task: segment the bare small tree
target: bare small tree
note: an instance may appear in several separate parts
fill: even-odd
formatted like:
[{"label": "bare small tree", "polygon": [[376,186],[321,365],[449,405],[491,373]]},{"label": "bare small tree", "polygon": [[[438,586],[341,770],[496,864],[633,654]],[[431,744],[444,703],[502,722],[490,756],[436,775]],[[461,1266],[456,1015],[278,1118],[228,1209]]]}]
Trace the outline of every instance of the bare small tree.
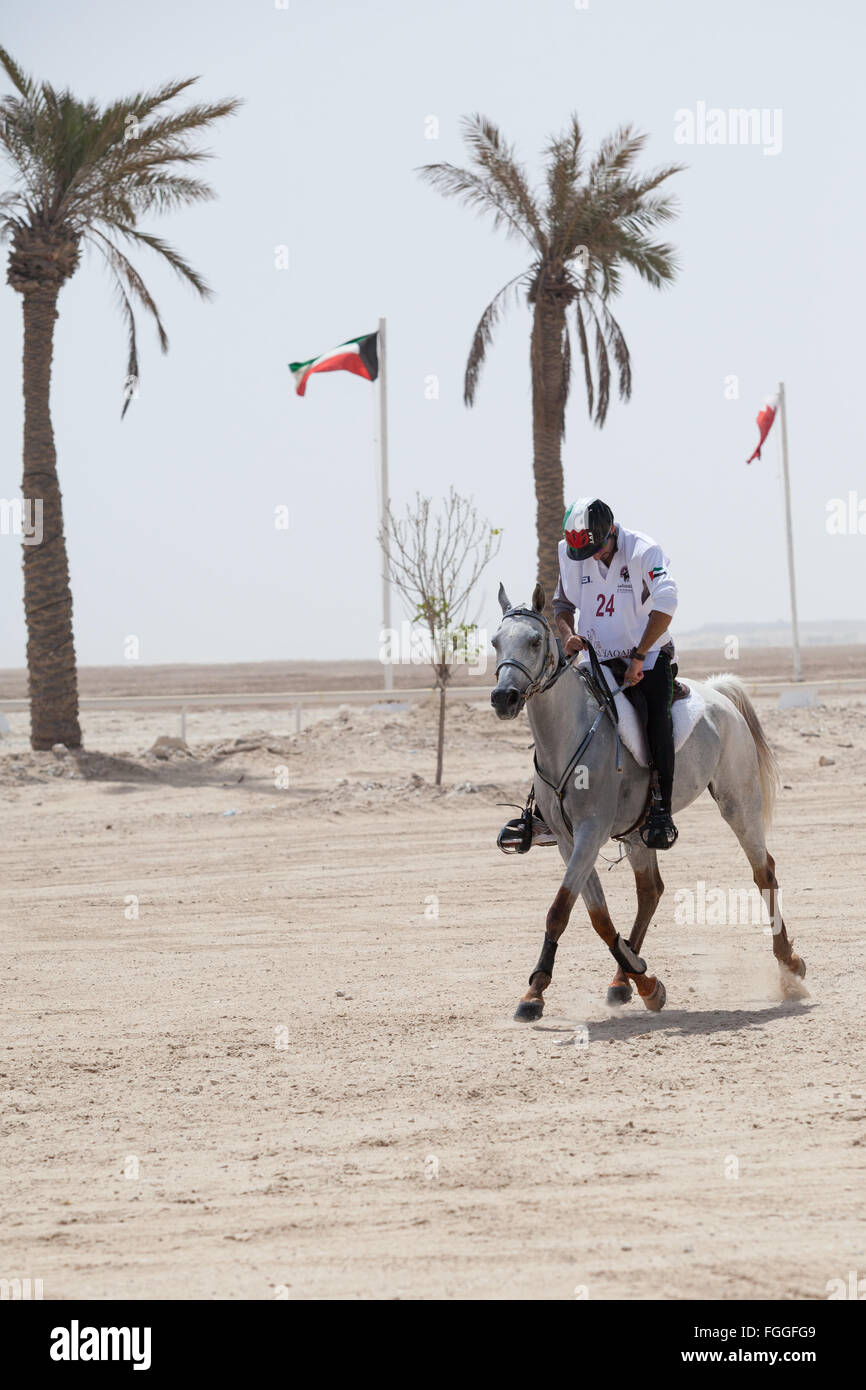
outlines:
[{"label": "bare small tree", "polygon": [[436,515],[432,511],[432,499],[416,493],[415,506],[407,505],[404,517],[397,519],[389,504],[379,539],[387,549],[389,577],[405,601],[412,622],[421,626],[425,638],[424,653],[435,673],[435,686],[439,693],[437,760],[435,784],[441,786],[444,744],[446,691],[454,666],[476,658],[482,641],[486,644],[475,623],[467,623],[466,617],[473,592],[484,569],[498,552],[502,533],[479,516],[472,500],[461,496],[452,486]]}]

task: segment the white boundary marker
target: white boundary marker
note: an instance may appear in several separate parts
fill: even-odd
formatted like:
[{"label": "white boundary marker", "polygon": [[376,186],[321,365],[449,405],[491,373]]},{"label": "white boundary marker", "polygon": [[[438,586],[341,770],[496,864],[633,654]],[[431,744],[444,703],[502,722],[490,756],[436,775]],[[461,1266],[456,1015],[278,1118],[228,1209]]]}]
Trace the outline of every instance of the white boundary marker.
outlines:
[{"label": "white boundary marker", "polygon": [[[196,693],[169,695],[82,697],[79,702],[82,711],[136,709],[178,711],[181,737],[185,737],[186,713],[192,709],[244,707],[253,709],[267,707],[286,708],[295,710],[295,729],[300,731],[302,711],[325,705],[377,705],[409,703],[431,697],[436,693],[433,687],[385,690],[381,689],[271,692],[236,692],[221,694]],[[824,679],[807,683],[808,692],[838,694],[866,691],[866,677]],[[789,690],[803,690],[803,685],[773,678],[742,679],[750,695],[780,695]],[[490,686],[447,686],[448,698],[489,701]],[[0,710],[6,713],[29,710],[29,699],[0,700]]]}]

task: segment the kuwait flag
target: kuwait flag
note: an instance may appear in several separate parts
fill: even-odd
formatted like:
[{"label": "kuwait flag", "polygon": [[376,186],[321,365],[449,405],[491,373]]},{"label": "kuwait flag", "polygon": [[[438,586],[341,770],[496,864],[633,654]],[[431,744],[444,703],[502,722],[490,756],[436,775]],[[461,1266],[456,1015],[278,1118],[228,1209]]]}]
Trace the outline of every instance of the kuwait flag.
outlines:
[{"label": "kuwait flag", "polygon": [[756,458],[760,460],[762,447],[773,424],[779,406],[779,398],[778,393],[767,399],[756,418],[756,422],[759,428],[759,442],[753,453],[746,461],[748,465]]},{"label": "kuwait flag", "polygon": [[327,352],[307,361],[290,363],[289,367],[295,382],[296,394],[304,396],[309,378],[315,373],[343,370],[354,373],[369,381],[376,381],[378,374],[377,332],[374,332],[345,342]]}]

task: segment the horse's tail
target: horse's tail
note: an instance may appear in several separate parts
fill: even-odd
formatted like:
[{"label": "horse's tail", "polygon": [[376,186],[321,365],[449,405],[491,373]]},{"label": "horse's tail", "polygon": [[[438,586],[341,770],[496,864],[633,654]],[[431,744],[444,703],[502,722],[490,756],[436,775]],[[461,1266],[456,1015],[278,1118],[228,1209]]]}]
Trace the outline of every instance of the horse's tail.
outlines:
[{"label": "horse's tail", "polygon": [[765,830],[769,829],[773,816],[780,779],[780,771],[777,759],[767,740],[755,709],[741,680],[732,674],[726,673],[710,677],[707,684],[729,699],[745,720],[754,742],[757,755],[763,806],[763,822]]}]

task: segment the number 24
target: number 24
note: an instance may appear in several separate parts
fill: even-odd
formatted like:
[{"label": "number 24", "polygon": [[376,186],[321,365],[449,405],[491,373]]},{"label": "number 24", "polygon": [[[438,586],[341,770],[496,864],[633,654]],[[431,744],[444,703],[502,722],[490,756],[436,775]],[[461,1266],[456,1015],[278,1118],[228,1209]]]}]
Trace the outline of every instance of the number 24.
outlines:
[{"label": "number 24", "polygon": [[604,616],[605,614],[610,615],[614,613],[614,597],[612,594],[606,602],[605,596],[603,593],[598,596],[598,603],[596,615],[598,617]]}]

